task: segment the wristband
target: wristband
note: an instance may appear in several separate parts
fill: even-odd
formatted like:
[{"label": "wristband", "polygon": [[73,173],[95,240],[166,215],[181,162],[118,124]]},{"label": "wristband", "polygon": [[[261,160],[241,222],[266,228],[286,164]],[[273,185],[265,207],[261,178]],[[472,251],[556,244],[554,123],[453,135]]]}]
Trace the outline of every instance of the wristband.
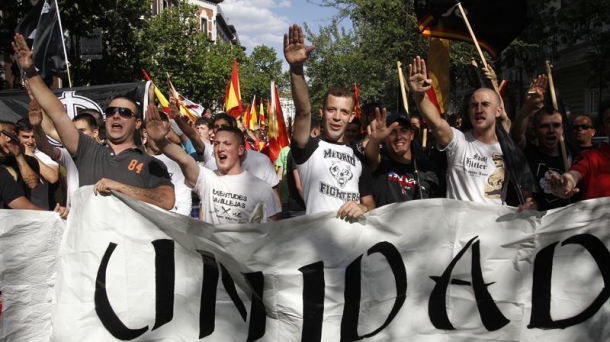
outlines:
[{"label": "wristband", "polygon": [[29,78],[37,76],[39,76],[39,74],[35,67],[33,66],[30,67],[24,70],[26,77]]}]

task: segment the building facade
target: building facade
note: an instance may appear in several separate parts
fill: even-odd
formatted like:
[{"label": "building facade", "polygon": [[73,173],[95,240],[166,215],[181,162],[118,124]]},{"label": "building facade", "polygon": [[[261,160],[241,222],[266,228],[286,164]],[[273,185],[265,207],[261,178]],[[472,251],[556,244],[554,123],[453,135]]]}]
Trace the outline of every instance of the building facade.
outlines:
[{"label": "building facade", "polygon": [[[539,48],[524,47],[511,49],[512,51],[503,54],[502,65],[502,78],[508,80],[510,84],[521,86],[513,88],[520,90],[508,95],[508,104],[513,106],[515,113],[523,103],[523,94],[522,89],[527,89],[533,77],[538,73],[544,72],[546,59],[552,66],[553,81],[559,97],[566,107],[567,114],[572,117],[584,114],[597,117],[599,106],[602,101],[610,98],[610,79],[605,78],[603,70],[610,70],[610,60],[603,58],[597,58],[598,62],[592,62],[595,56],[604,56],[603,46],[608,43],[604,37],[610,37],[610,23],[604,22],[608,17],[597,14],[587,18],[586,23],[579,17],[573,22],[559,22],[545,27],[547,40],[539,43]],[[552,0],[542,15],[542,18],[552,6],[556,16],[565,10],[571,13],[583,12],[582,8],[584,0]],[[571,38],[560,32],[571,31]]]},{"label": "building facade", "polygon": [[[186,0],[190,4],[198,7],[197,15],[199,19],[200,27],[201,31],[206,34],[209,40],[213,42],[220,40],[236,45],[240,45],[239,38],[236,30],[234,26],[228,23],[228,19],[222,10],[220,5],[224,0]],[[151,14],[154,16],[159,14],[165,9],[172,6],[179,6],[180,0],[152,0],[151,7]]]}]

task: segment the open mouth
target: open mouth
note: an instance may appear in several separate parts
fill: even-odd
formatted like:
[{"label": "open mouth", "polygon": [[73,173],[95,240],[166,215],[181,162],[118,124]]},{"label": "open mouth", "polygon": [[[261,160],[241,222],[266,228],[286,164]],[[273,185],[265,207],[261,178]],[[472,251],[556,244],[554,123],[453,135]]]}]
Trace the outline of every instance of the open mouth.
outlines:
[{"label": "open mouth", "polygon": [[545,139],[546,143],[550,145],[551,145],[557,142],[558,140],[557,136],[547,136]]},{"label": "open mouth", "polygon": [[485,116],[483,115],[475,115],[474,120],[476,123],[480,123],[485,121]]},{"label": "open mouth", "polygon": [[118,123],[114,123],[111,125],[111,129],[114,130],[120,130],[124,127],[120,124]]}]

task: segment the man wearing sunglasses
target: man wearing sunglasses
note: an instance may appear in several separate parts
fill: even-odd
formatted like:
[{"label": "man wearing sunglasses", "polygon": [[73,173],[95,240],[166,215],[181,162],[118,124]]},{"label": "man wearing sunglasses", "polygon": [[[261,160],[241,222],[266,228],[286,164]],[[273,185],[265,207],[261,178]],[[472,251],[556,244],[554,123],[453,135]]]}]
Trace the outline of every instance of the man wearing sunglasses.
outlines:
[{"label": "man wearing sunglasses", "polygon": [[[561,197],[566,198],[574,195],[580,193],[584,200],[610,196],[610,144],[603,141],[597,149],[588,149],[581,152],[575,157],[569,171],[561,175],[556,174],[552,176],[551,184],[553,193]],[[610,99],[606,99],[600,106],[598,117],[599,123],[599,128],[608,136],[610,136]]]},{"label": "man wearing sunglasses", "polygon": [[574,138],[578,146],[581,150],[595,148],[593,141],[593,137],[595,136],[596,132],[592,119],[586,115],[578,115],[574,120],[572,124],[572,129],[574,133]]},{"label": "man wearing sunglasses", "polygon": [[134,100],[124,96],[117,96],[111,101],[106,109],[106,143],[101,145],[93,139],[78,131],[67,114],[62,104],[46,85],[34,66],[33,55],[22,35],[17,34],[12,45],[17,56],[19,65],[25,72],[33,95],[54,124],[64,146],[73,157],[79,171],[79,186],[94,185],[94,194],[110,195],[113,190],[125,194],[135,199],[156,205],[167,210],[172,209],[175,202],[174,189],[165,165],[136,146],[134,138],[135,131],[141,126],[142,120]]}]

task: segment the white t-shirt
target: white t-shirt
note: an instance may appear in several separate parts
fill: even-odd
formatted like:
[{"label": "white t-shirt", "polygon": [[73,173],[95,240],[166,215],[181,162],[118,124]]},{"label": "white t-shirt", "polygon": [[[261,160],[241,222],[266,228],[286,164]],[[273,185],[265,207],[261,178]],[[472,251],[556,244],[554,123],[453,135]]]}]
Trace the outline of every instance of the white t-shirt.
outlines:
[{"label": "white t-shirt", "polygon": [[161,161],[166,165],[173,185],[174,185],[175,197],[175,203],[174,208],[169,210],[189,217],[192,209],[192,202],[191,191],[185,183],[185,177],[180,167],[177,163],[166,156],[162,154],[160,155],[152,155],[156,158]]},{"label": "white t-shirt", "polygon": [[[40,178],[39,185],[35,188],[31,190],[31,202],[35,204],[45,210],[51,210],[55,208],[49,208],[49,184],[41,175]],[[34,152],[35,156],[44,164],[50,167],[55,168],[59,167],[58,163],[52,160],[53,159],[38,149],[37,148]]]},{"label": "white t-shirt", "polygon": [[488,144],[476,140],[470,132],[464,133],[452,127],[454,135],[451,141],[443,150],[447,152],[447,159],[448,165],[446,174],[447,180],[447,198],[478,202],[503,204],[501,197],[506,173],[504,167],[504,161],[500,143]]},{"label": "white t-shirt", "polygon": [[203,142],[204,144],[203,163],[204,165],[208,163],[213,163],[214,167],[215,165],[216,167],[215,160],[213,149],[213,145],[207,142]]},{"label": "white t-shirt", "polygon": [[336,211],[345,203],[349,201],[360,203],[361,192],[360,183],[370,181],[370,176],[367,180],[363,178],[363,167],[361,161],[355,154],[352,148],[340,143],[332,143],[317,138],[310,139],[303,150],[293,145],[291,149],[296,162],[298,171],[300,175],[306,207],[306,215],[329,211]]},{"label": "white t-shirt", "polygon": [[241,223],[247,223],[257,204],[261,202],[265,204],[266,217],[270,217],[280,212],[281,208],[273,191],[269,185],[245,171],[237,175],[221,175],[216,171],[212,171],[199,165],[200,170],[198,179],[194,189],[198,194],[201,199],[201,207],[203,211],[204,221],[214,224]]},{"label": "white t-shirt", "polygon": [[[275,187],[279,182],[275,169],[270,160],[267,156],[259,152],[252,150],[247,150],[246,157],[242,160],[241,167],[256,177],[264,181],[272,187]],[[215,158],[211,158],[211,160],[207,161],[204,166],[211,170],[217,170]]]}]

